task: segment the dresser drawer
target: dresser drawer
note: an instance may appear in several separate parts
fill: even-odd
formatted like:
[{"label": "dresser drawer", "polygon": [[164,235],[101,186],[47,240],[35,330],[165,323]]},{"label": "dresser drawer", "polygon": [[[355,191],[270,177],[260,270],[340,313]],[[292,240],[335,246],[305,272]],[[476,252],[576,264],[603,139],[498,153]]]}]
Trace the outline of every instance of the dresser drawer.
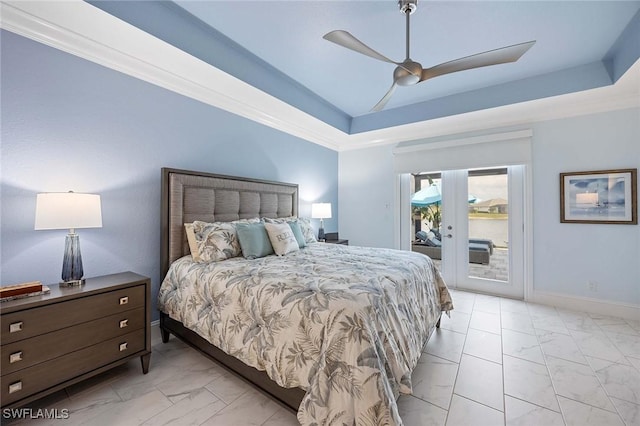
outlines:
[{"label": "dresser drawer", "polygon": [[1,346],[1,375],[5,375],[66,354],[145,327],[145,311],[143,307],[76,325],[42,335]]},{"label": "dresser drawer", "polygon": [[118,360],[132,355],[145,349],[145,330],[141,329],[54,359],[47,361],[19,371],[2,376],[1,389],[1,401],[3,406],[7,405],[41,391]]},{"label": "dresser drawer", "polygon": [[99,294],[90,295],[72,300],[63,301],[45,306],[28,309],[18,312],[4,314],[0,317],[1,327],[1,335],[0,340],[3,345],[64,328],[88,321],[120,313],[139,307],[145,306],[145,285],[139,285],[128,288]]}]

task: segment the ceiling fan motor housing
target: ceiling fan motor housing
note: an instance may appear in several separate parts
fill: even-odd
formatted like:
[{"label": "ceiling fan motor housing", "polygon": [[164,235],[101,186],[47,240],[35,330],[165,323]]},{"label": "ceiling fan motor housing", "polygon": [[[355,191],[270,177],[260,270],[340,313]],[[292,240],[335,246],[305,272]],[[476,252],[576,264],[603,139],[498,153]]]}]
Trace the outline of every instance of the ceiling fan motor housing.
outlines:
[{"label": "ceiling fan motor housing", "polygon": [[408,86],[417,84],[420,81],[422,72],[422,65],[409,59],[403,62],[401,66],[396,67],[394,71],[394,79],[395,83],[401,86]]}]

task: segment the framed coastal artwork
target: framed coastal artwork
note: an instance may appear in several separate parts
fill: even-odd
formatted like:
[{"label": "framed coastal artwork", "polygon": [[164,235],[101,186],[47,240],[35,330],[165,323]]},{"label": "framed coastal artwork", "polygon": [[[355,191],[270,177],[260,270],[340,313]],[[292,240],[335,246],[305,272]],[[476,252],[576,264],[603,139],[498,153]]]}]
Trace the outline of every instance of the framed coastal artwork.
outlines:
[{"label": "framed coastal artwork", "polygon": [[638,224],[637,209],[637,169],[620,169],[618,170],[590,171],[567,173],[560,173],[561,223],[590,223],[613,224]]}]

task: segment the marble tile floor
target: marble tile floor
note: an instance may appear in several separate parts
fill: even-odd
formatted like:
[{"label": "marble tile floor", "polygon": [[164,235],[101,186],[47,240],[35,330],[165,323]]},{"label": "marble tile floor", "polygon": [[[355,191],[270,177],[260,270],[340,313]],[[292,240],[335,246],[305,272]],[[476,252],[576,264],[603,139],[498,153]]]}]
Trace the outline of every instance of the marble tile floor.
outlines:
[{"label": "marble tile floor", "polygon": [[[455,308],[450,317],[443,316],[441,328],[434,332],[413,375],[413,395],[402,395],[398,401],[401,415],[406,426],[447,425],[491,426],[495,425],[568,426],[640,426],[640,321],[564,310],[507,299],[452,290]],[[298,424],[293,413],[173,337],[167,345],[161,343],[157,327],[153,327],[151,368],[147,375],[142,375],[138,359],[101,375],[66,389],[32,404],[31,408],[68,409],[68,420],[26,420],[9,422],[3,417],[2,424],[127,425],[208,425],[241,426],[248,425],[285,426]]]}]

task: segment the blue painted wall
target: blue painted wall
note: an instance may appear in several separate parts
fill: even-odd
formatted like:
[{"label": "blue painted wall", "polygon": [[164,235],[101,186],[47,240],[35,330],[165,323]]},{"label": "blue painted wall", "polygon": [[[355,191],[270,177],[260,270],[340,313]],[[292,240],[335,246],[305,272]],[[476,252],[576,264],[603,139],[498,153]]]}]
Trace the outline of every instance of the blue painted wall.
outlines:
[{"label": "blue painted wall", "polygon": [[31,280],[53,283],[60,279],[65,231],[34,231],[35,201],[37,192],[69,191],[97,193],[102,196],[103,228],[79,230],[86,277],[130,270],[152,278],[154,304],[161,278],[159,274],[160,240],[160,170],[162,166],[297,183],[300,187],[300,216],[310,216],[310,202],[321,201],[334,203],[334,218],[325,221],[326,232],[337,231],[338,153],[245,119],[8,32],[0,33],[1,61],[1,166],[0,283],[4,285]]}]

